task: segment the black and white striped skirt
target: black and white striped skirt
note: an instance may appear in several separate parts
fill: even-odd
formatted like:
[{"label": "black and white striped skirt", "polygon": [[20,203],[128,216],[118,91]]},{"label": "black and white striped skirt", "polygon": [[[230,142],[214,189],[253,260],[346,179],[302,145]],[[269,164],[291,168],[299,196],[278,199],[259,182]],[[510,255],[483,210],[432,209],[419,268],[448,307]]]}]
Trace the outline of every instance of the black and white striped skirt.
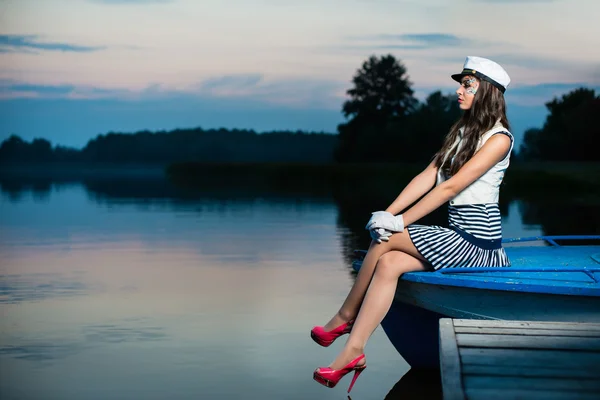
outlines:
[{"label": "black and white striped skirt", "polygon": [[462,230],[447,228],[439,226],[429,226],[414,224],[406,228],[413,243],[422,256],[430,263],[435,270],[442,268],[483,267],[510,267],[510,262],[501,243],[501,239],[487,240],[477,238]]}]

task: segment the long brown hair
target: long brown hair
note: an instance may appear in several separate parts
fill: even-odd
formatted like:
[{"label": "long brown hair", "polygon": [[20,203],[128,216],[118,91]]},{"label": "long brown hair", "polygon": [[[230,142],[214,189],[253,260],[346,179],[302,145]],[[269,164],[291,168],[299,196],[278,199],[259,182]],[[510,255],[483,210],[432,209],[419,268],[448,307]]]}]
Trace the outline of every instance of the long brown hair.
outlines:
[{"label": "long brown hair", "polygon": [[[478,142],[482,134],[491,129],[498,121],[508,130],[510,130],[509,122],[506,116],[506,105],[503,93],[491,84],[484,80],[480,80],[478,89],[474,97],[470,109],[466,110],[460,120],[455,123],[451,128],[440,151],[434,157],[435,166],[445,171],[449,177],[456,173],[474,154],[477,148]],[[462,135],[462,143],[459,152],[455,155],[453,161],[450,153],[444,162],[445,154],[449,152],[459,135],[459,128],[464,128]]]}]

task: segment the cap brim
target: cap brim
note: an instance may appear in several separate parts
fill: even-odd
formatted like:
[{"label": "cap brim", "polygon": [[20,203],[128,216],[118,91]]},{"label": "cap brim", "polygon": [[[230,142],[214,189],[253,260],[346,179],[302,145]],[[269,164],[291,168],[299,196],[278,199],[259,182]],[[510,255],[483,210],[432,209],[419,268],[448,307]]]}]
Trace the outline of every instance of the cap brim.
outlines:
[{"label": "cap brim", "polygon": [[470,74],[466,73],[462,72],[464,73],[455,74],[451,75],[451,78],[456,81],[460,83],[462,78]]},{"label": "cap brim", "polygon": [[503,93],[505,92],[506,88],[487,76],[476,71],[463,71],[462,73],[456,74],[451,75],[451,78],[456,81],[460,83],[461,83],[462,78],[469,75],[474,76],[479,79],[481,80],[485,80],[487,81],[497,88]]}]

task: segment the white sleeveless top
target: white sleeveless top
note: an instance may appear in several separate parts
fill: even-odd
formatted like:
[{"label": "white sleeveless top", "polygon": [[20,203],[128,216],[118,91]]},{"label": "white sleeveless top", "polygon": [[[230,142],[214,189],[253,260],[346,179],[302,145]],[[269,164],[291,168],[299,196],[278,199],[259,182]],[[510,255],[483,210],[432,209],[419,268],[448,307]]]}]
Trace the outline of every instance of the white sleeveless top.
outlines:
[{"label": "white sleeveless top", "polygon": [[[480,138],[476,150],[477,152],[491,136],[498,133],[507,133],[511,140],[510,148],[506,156],[483,175],[462,191],[450,201],[450,205],[454,206],[472,204],[483,204],[498,203],[499,197],[499,188],[504,176],[505,172],[509,165],[510,156],[513,148],[514,142],[513,138],[509,131],[498,122],[493,128],[483,134]],[[444,159],[444,162],[449,153],[457,154],[462,145],[462,135],[463,129],[461,128],[458,138],[452,146]],[[437,174],[437,179],[436,186],[448,179],[440,168]]]}]

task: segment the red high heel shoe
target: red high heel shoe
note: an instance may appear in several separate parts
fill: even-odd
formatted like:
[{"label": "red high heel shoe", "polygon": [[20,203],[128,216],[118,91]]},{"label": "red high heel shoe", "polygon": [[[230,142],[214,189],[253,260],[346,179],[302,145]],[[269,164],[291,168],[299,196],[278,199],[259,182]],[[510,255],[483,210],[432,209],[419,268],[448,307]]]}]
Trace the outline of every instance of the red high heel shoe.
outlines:
[{"label": "red high heel shoe", "polygon": [[340,370],[335,370],[328,367],[320,367],[315,370],[313,378],[319,383],[330,388],[335,387],[340,380],[347,374],[353,370],[355,373],[348,389],[349,394],[358,377],[366,368],[366,363],[361,365],[357,365],[360,361],[364,359],[366,355],[362,354]]},{"label": "red high heel shoe", "polygon": [[315,342],[324,347],[328,347],[330,345],[339,337],[345,334],[350,333],[354,320],[348,322],[337,327],[330,331],[325,331],[322,326],[315,326],[311,331],[311,337]]}]

